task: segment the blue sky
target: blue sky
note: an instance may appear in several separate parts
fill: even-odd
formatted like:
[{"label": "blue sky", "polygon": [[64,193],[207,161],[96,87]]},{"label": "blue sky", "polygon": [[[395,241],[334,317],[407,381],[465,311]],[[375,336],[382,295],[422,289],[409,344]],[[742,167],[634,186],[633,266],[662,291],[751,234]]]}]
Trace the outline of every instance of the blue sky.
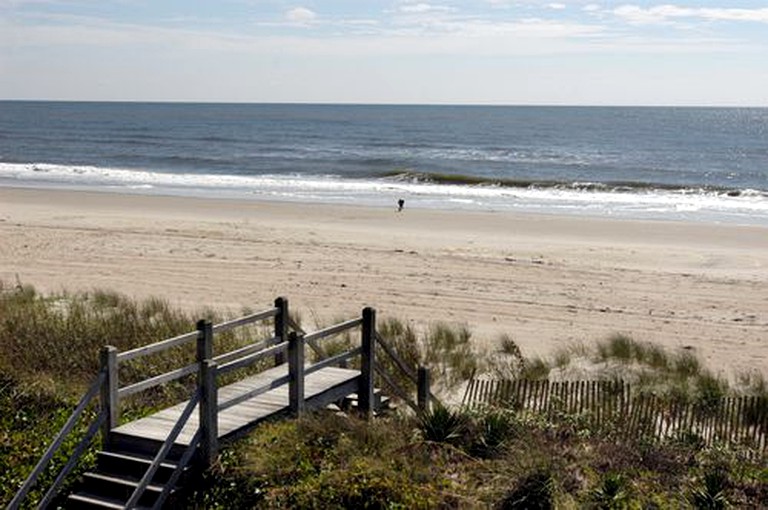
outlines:
[{"label": "blue sky", "polygon": [[593,1],[436,0],[432,1],[390,0],[365,1],[275,0],[0,0],[0,99],[277,102],[678,105],[735,105],[768,106],[768,2],[722,0],[605,2]]}]

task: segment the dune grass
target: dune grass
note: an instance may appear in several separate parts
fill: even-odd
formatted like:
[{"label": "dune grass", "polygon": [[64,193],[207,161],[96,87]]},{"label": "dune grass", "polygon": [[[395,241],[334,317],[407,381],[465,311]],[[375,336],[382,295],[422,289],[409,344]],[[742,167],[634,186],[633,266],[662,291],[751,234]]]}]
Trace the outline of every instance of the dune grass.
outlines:
[{"label": "dune grass", "polygon": [[[712,508],[719,504],[746,507],[768,500],[768,465],[735,449],[716,447],[702,449],[696,442],[621,440],[588,429],[589,423],[557,416],[533,416],[506,409],[467,410],[439,406],[420,416],[396,414],[369,422],[350,416],[319,412],[300,419],[265,424],[246,439],[224,450],[215,466],[195,486],[186,503],[189,508],[527,508]],[[0,285],[0,462],[0,505],[6,504],[71,411],[77,398],[97,370],[98,349],[108,343],[124,350],[191,330],[200,316],[221,320],[213,311],[185,314],[156,299],[137,301],[112,292],[38,294],[31,286]],[[396,319],[380,320],[378,329],[410,367],[429,363],[442,389],[449,389],[472,375],[497,373],[515,377],[554,377],[585,358],[609,378],[619,370],[650,388],[675,388],[705,403],[727,392],[739,391],[765,394],[766,380],[757,373],[744,374],[733,387],[707,371],[690,351],[671,352],[618,335],[590,347],[576,346],[549,358],[526,359],[510,335],[499,337],[497,352],[476,352],[469,329],[437,323],[421,332]],[[124,377],[144,377],[190,361],[191,352],[181,349],[161,359],[148,358],[126,367]],[[227,349],[270,335],[270,324],[220,338],[218,349]],[[139,415],[179,395],[139,394],[128,412]],[[325,356],[356,342],[355,338],[342,336],[326,346]]]},{"label": "dune grass", "polygon": [[722,449],[701,450],[698,446],[627,441],[616,442],[604,437],[586,437],[552,422],[524,420],[512,413],[493,410],[477,413],[443,409],[414,421],[395,416],[369,422],[350,416],[315,412],[301,420],[272,423],[261,427],[227,454],[227,458],[214,468],[190,500],[195,508],[540,508],[713,508],[704,505],[714,500],[736,507],[754,506],[768,495],[768,469],[764,465]]}]

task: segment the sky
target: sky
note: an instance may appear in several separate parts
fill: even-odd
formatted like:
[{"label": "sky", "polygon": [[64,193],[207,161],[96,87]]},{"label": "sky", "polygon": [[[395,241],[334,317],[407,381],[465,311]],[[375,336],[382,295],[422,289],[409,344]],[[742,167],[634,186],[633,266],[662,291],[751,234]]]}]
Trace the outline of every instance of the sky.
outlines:
[{"label": "sky", "polygon": [[69,100],[449,104],[694,105],[768,106],[768,2],[731,0],[602,2],[598,1],[430,0],[0,0],[0,99]]}]

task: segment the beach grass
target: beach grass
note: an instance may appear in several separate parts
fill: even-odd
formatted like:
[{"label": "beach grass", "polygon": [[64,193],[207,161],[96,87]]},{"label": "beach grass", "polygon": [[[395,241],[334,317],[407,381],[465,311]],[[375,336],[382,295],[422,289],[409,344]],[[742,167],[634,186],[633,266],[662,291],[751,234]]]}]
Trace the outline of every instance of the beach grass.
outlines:
[{"label": "beach grass", "polygon": [[[224,450],[211,470],[194,487],[185,504],[190,508],[362,508],[514,508],[522,503],[527,508],[700,508],[713,503],[747,507],[768,499],[768,464],[737,447],[703,447],[695,441],[662,441],[641,437],[618,440],[584,421],[561,416],[534,416],[509,409],[490,408],[471,411],[446,405],[419,416],[398,413],[368,421],[353,416],[319,412],[297,420],[266,423],[248,437]],[[83,389],[97,369],[98,350],[107,342],[125,350],[193,329],[198,315],[180,312],[161,299],[137,300],[109,291],[41,294],[28,285],[2,284],[0,292],[0,452],[5,469],[0,474],[0,504],[6,504],[70,412]],[[526,358],[509,334],[500,336],[495,352],[476,351],[471,332],[466,326],[435,323],[420,333],[400,319],[381,319],[379,331],[411,366],[431,363],[444,389],[478,374],[501,370],[496,360],[503,356],[505,373],[518,377],[556,377],[586,358],[603,377],[615,377],[616,371],[658,390],[680,391],[704,405],[734,391],[765,395],[766,380],[757,373],[743,374],[733,386],[708,371],[691,351],[670,352],[619,334],[590,346],[574,346],[550,358]],[[139,394],[128,413],[138,416],[155,408],[171,395]],[[126,370],[137,377],[165,369],[164,360],[149,359]],[[247,332],[249,337],[224,337],[222,348],[229,348],[270,332],[268,327]],[[188,362],[188,351],[171,355],[178,362]],[[221,317],[210,310],[201,313],[220,321]]]}]

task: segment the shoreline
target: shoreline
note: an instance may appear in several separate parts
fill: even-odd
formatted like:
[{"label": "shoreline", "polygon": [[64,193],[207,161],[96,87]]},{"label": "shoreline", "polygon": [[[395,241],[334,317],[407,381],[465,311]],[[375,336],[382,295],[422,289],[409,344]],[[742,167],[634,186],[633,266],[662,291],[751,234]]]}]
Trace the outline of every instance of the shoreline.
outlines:
[{"label": "shoreline", "polygon": [[380,317],[398,317],[421,328],[440,320],[469,325],[476,339],[490,348],[497,335],[508,332],[527,356],[551,354],[556,348],[579,342],[588,343],[618,332],[671,348],[692,347],[710,369],[728,375],[749,369],[768,374],[768,227],[722,224],[599,218],[545,214],[409,208],[398,214],[393,208],[263,201],[0,187],[0,280],[10,284],[17,278],[44,291],[110,289],[139,298],[156,295],[188,310],[208,306],[238,312],[242,307],[267,308],[275,297],[285,295],[307,324],[357,314],[364,305],[378,308]]},{"label": "shoreline", "polygon": [[[690,187],[634,183],[567,182],[515,187],[508,187],[490,179],[486,184],[461,183],[461,179],[482,180],[486,178],[436,174],[438,181],[425,180],[406,171],[413,178],[341,177],[337,176],[307,175],[300,178],[293,175],[265,175],[243,176],[198,174],[156,173],[117,168],[45,164],[8,164],[0,162],[0,188],[27,189],[160,197],[170,197],[249,202],[279,202],[293,204],[389,208],[404,198],[409,209],[461,212],[508,213],[519,215],[545,215],[594,219],[609,218],[621,220],[695,223],[714,225],[756,226],[768,228],[768,191],[760,189],[723,187],[718,191],[710,185]],[[24,173],[38,167],[40,175],[33,179]]]}]

